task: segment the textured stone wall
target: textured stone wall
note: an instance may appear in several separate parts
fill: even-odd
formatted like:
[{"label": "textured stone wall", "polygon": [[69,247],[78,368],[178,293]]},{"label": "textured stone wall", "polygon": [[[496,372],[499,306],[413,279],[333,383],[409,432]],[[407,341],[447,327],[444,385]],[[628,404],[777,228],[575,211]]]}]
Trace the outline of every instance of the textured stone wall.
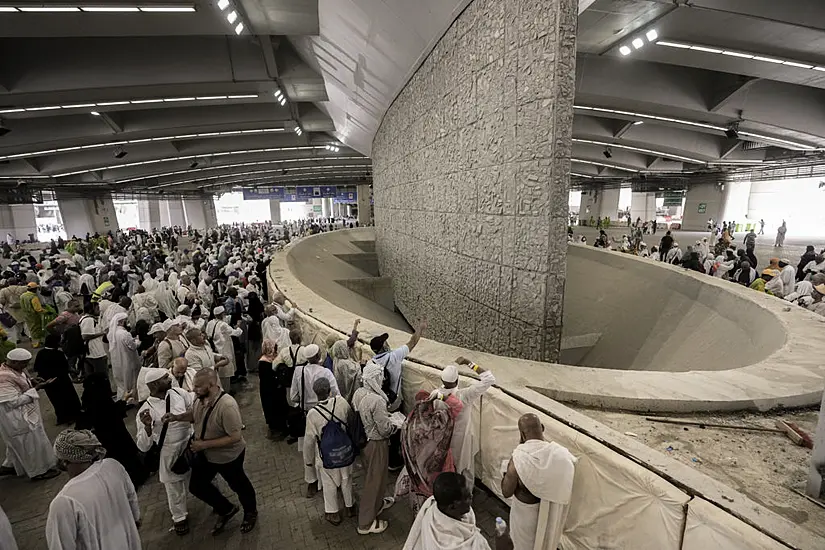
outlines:
[{"label": "textured stone wall", "polygon": [[566,235],[575,71],[576,0],[475,0],[457,19],[387,112],[373,143],[375,222],[382,275],[393,277],[397,306],[411,323],[428,318],[431,338],[491,352],[545,361],[557,360],[561,333],[562,303],[566,266]]}]

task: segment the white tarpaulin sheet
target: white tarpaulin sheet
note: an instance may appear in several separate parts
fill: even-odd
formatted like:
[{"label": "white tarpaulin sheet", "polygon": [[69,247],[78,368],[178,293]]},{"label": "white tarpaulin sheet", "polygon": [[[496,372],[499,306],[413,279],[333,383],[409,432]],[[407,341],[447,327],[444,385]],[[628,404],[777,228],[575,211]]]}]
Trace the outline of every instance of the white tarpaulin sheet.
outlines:
[{"label": "white tarpaulin sheet", "polygon": [[[519,441],[517,421],[522,414],[529,412],[537,413],[545,427],[546,438],[565,446],[578,458],[571,505],[562,542],[562,549],[671,550],[679,550],[687,495],[658,476],[594,440],[559,422],[493,387],[482,398],[475,411],[475,426],[480,443],[476,474],[486,486],[500,496],[501,462],[509,457]],[[430,390],[438,385],[439,371],[405,362],[403,384],[405,401],[409,402],[420,389]],[[462,377],[462,385],[469,381]]]},{"label": "white tarpaulin sheet", "polygon": [[778,542],[703,499],[696,497],[688,505],[687,521],[682,550],[788,550],[788,547]]}]

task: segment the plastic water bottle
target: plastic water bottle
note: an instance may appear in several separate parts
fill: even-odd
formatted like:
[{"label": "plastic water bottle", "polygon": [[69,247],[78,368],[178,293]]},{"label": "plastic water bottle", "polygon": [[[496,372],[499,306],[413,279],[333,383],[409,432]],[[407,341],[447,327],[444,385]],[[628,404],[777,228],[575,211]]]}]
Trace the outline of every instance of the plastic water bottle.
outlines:
[{"label": "plastic water bottle", "polygon": [[501,517],[497,517],[495,521],[496,525],[496,535],[499,537],[503,536],[507,529],[507,524],[505,520]]}]

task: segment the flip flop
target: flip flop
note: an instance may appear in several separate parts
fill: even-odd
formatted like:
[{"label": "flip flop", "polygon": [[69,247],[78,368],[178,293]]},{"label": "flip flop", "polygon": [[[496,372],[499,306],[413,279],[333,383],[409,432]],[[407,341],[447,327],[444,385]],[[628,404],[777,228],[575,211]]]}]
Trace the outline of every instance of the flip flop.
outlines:
[{"label": "flip flop", "polygon": [[375,519],[368,529],[357,528],[357,531],[359,535],[377,534],[383,533],[388,527],[388,521]]},{"label": "flip flop", "polygon": [[255,527],[257,520],[258,515],[256,511],[251,513],[245,513],[240,529],[242,533],[247,533],[251,531]]},{"label": "flip flop", "polygon": [[233,506],[232,510],[228,513],[219,517],[212,530],[211,533],[214,536],[219,534],[224,531],[225,526],[240,510],[238,506]]},{"label": "flip flop", "polygon": [[188,520],[183,520],[174,524],[174,532],[179,536],[183,536],[189,533],[190,529],[189,528]]}]

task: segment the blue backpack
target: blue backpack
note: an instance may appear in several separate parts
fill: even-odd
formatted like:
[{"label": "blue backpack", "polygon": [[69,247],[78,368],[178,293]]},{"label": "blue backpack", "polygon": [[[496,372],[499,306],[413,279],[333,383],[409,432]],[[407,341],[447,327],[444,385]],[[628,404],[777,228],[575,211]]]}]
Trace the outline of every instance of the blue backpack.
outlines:
[{"label": "blue backpack", "polygon": [[[356,450],[351,438],[347,431],[347,424],[337,417],[329,410],[318,404],[315,408],[327,421],[318,440],[319,453],[325,469],[336,469],[349,466],[355,462]],[[334,409],[335,397],[332,408]]]}]

